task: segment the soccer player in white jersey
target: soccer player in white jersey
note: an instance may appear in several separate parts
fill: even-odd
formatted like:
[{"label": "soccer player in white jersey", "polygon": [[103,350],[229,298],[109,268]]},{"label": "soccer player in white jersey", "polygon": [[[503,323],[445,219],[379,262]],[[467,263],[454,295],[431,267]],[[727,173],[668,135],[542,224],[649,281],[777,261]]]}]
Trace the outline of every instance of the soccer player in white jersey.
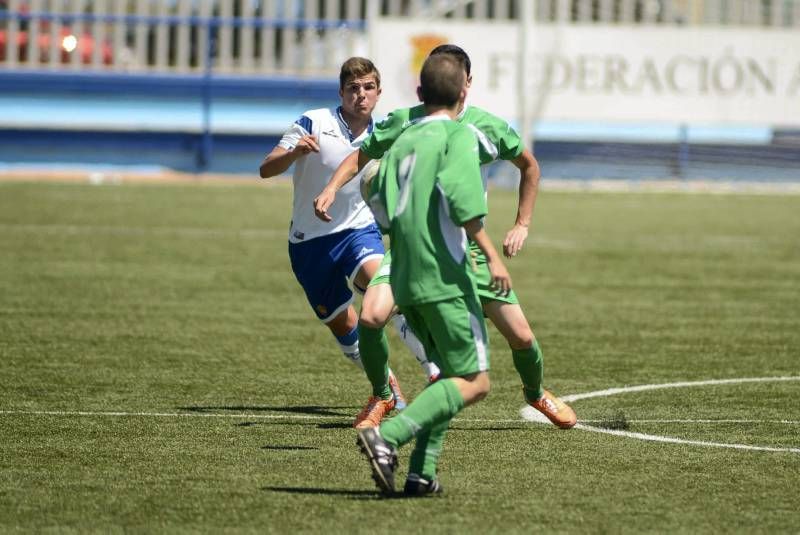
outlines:
[{"label": "soccer player in white jersey", "polygon": [[[261,178],[268,178],[284,173],[294,163],[293,182],[294,189],[292,219],[289,232],[289,253],[292,269],[317,317],[331,330],[345,356],[363,369],[360,351],[389,351],[383,330],[373,330],[359,345],[358,316],[352,304],[353,294],[348,282],[362,293],[378,268],[384,253],[382,238],[371,212],[362,199],[357,181],[339,192],[341,202],[330,212],[332,220],[329,224],[314,217],[313,200],[344,158],[354,151],[371,132],[373,126],[372,113],[381,93],[380,74],[372,62],[366,58],[354,57],[344,62],[340,71],[340,105],[335,108],[316,109],[305,112],[286,132],[278,144],[264,159],[259,170]],[[389,409],[402,409],[406,403],[392,374],[388,386],[376,395]]]}]

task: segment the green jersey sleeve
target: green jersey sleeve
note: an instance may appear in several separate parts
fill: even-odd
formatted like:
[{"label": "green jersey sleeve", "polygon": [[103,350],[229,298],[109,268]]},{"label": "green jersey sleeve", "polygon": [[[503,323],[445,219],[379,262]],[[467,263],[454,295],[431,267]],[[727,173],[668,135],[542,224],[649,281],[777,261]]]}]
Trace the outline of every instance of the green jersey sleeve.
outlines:
[{"label": "green jersey sleeve", "polygon": [[470,129],[453,123],[454,127],[449,137],[445,153],[437,177],[438,183],[445,198],[449,209],[449,215],[452,221],[459,226],[472,219],[484,216],[488,213],[483,187],[478,156],[478,141]]},{"label": "green jersey sleeve", "polygon": [[372,132],[363,142],[360,149],[363,153],[373,159],[378,159],[382,158],[384,154],[392,145],[409,124],[409,108],[403,108],[392,111],[383,121],[376,124]]},{"label": "green jersey sleeve", "polygon": [[469,106],[465,111],[459,122],[468,126],[472,129],[479,141],[479,153],[481,164],[486,164],[499,159],[504,160],[512,160],[516,158],[522,153],[524,148],[521,138],[508,122],[480,108]]}]

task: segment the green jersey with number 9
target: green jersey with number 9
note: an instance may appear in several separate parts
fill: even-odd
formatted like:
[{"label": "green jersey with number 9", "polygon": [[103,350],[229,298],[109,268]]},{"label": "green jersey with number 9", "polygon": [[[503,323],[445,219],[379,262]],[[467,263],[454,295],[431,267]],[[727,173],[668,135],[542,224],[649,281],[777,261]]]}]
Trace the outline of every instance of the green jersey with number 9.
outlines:
[{"label": "green jersey with number 9", "polygon": [[379,224],[389,231],[393,253],[391,283],[396,303],[400,306],[428,303],[459,296],[477,294],[474,275],[470,266],[466,234],[462,226],[467,221],[486,215],[487,209],[480,172],[477,139],[470,129],[441,114],[422,118],[406,128],[383,156],[379,174],[371,185],[369,203]]}]

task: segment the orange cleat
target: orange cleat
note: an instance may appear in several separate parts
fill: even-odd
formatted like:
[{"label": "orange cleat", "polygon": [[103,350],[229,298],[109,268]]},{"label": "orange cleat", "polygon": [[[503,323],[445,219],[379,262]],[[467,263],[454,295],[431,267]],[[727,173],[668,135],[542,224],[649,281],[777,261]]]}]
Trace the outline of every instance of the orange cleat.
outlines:
[{"label": "orange cleat", "polygon": [[577,422],[575,411],[560,399],[545,389],[542,398],[534,402],[529,402],[530,405],[542,413],[555,425],[563,429],[571,429]]},{"label": "orange cleat", "polygon": [[394,397],[388,400],[375,396],[371,396],[367,404],[357,416],[354,423],[355,429],[364,429],[378,427],[383,419],[391,410],[395,408],[396,402]]}]

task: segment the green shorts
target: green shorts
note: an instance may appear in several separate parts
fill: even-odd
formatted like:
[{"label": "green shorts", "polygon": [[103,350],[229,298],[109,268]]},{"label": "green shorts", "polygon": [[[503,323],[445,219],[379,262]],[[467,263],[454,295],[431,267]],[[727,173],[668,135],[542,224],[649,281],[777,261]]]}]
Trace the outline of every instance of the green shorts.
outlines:
[{"label": "green shorts", "polygon": [[[507,296],[500,296],[490,287],[491,277],[485,257],[480,249],[473,249],[471,246],[470,251],[477,250],[477,254],[473,253],[474,265],[476,267],[475,276],[479,300],[484,304],[490,301],[498,301],[513,304],[519,304],[519,300],[512,289]],[[386,251],[379,268],[369,283],[368,287],[374,286],[380,284],[390,284],[391,250]]]},{"label": "green shorts", "polygon": [[387,249],[384,255],[378,270],[368,284],[369,287],[381,284],[390,284],[391,251]]},{"label": "green shorts", "polygon": [[470,242],[469,252],[474,260],[475,272],[475,278],[480,301],[484,304],[491,301],[497,301],[512,304],[519,304],[519,301],[513,289],[505,296],[498,295],[490,286],[491,280],[491,276],[485,256],[477,246]]},{"label": "green shorts", "polygon": [[439,367],[444,377],[458,377],[489,370],[489,347],[486,327],[480,303],[475,295],[467,295],[436,302],[399,307],[410,327],[424,345],[428,359]]},{"label": "green shorts", "polygon": [[476,259],[475,266],[476,264],[475,278],[480,301],[484,304],[491,301],[497,301],[512,304],[519,304],[519,301],[513,289],[505,296],[499,295],[490,287],[491,279],[491,275],[484,257],[483,262],[480,262],[481,259]]}]

